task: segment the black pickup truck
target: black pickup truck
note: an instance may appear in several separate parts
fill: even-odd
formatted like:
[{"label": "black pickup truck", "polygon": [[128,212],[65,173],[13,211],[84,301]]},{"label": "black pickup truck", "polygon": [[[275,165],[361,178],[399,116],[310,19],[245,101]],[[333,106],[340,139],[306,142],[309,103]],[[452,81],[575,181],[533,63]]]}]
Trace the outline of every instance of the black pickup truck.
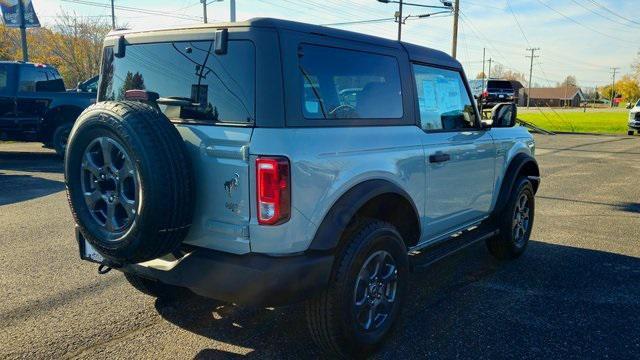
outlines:
[{"label": "black pickup truck", "polygon": [[44,143],[46,147],[53,148],[60,156],[64,154],[67,138],[75,120],[84,109],[96,101],[96,93],[81,90],[67,91],[64,83],[59,73],[55,68],[48,65],[31,63],[1,61],[0,66],[0,140],[33,141]]}]

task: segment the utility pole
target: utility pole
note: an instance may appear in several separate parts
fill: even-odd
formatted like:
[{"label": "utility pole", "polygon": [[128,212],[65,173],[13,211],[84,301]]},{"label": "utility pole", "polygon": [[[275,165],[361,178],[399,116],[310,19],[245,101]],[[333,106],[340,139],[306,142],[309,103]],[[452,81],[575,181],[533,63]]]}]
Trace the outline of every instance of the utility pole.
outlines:
[{"label": "utility pole", "polygon": [[232,22],[236,22],[236,1],[234,0],[230,0],[230,21]]},{"label": "utility pole", "polygon": [[28,48],[26,30],[25,12],[23,0],[18,0],[18,9],[20,20],[21,43],[22,44],[23,62],[29,62],[28,55]]},{"label": "utility pole", "polygon": [[485,69],[486,48],[483,48],[483,52],[482,69],[482,87],[481,91],[484,91],[485,85],[485,80],[486,76]]},{"label": "utility pole", "polygon": [[527,51],[531,51],[531,55],[526,57],[531,59],[530,64],[530,72],[528,88],[527,99],[527,108],[531,107],[530,106],[531,91],[532,85],[532,78],[533,62],[535,58],[540,57],[536,55],[535,56],[535,52],[540,50],[540,48],[528,48]]},{"label": "utility pole", "polygon": [[403,18],[403,0],[399,0],[399,8],[397,22],[398,20],[398,41],[401,41],[402,24]]},{"label": "utility pole", "polygon": [[207,5],[206,1],[208,0],[200,0],[203,6],[203,19],[205,24],[208,23],[207,14]]},{"label": "utility pole", "polygon": [[615,79],[617,71],[621,68],[618,67],[613,67],[611,68],[612,74],[612,90],[611,103],[611,107],[615,106],[614,105],[614,101],[616,93],[615,92]]},{"label": "utility pole", "polygon": [[459,0],[455,0],[454,11],[453,30],[452,51],[452,57],[455,59],[457,55],[458,29],[459,11]]},{"label": "utility pole", "polygon": [[112,29],[114,29],[115,31],[116,26],[115,15],[115,11],[114,0],[111,0],[111,11]]}]

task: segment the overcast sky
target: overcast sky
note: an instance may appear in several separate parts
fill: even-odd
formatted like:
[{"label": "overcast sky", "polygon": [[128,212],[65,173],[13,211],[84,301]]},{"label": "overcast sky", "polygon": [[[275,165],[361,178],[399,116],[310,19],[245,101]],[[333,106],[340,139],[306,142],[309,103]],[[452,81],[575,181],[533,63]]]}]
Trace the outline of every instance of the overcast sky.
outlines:
[{"label": "overcast sky", "polygon": [[[529,64],[526,48],[537,47],[542,49],[534,64],[534,82],[543,85],[552,84],[574,74],[581,86],[599,86],[611,82],[610,67],[621,67],[620,74],[630,73],[630,67],[640,48],[640,2],[636,0],[563,0],[559,1],[543,0],[460,0],[461,14],[458,58],[463,64],[470,79],[482,70],[482,50],[486,47],[487,56],[506,68],[528,74]],[[257,17],[273,17],[318,24],[327,24],[392,17],[398,4],[385,4],[370,0],[237,0],[237,18],[241,20]],[[174,14],[173,16],[142,14],[122,9],[116,9],[117,22],[134,29],[165,27],[201,22],[202,6],[199,0],[115,0],[116,6],[139,8]],[[451,52],[452,16],[444,16],[408,21],[403,31],[404,41]],[[33,0],[34,6],[42,22],[48,26],[56,22],[56,16],[62,8],[79,16],[100,16],[110,23],[110,8],[76,3],[77,0]],[[334,26],[344,29],[390,38],[397,37],[397,23],[390,22]],[[209,4],[208,11],[210,20],[229,20],[229,0]],[[405,13],[417,15],[430,12],[429,9],[406,6]],[[415,3],[440,5],[439,0],[411,0]],[[85,2],[109,5],[109,0],[79,0]]]}]

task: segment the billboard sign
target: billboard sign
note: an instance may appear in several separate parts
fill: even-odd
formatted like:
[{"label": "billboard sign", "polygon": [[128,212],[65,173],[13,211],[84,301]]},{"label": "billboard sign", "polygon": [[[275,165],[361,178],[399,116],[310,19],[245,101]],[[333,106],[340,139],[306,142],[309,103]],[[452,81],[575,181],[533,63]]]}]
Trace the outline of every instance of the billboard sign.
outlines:
[{"label": "billboard sign", "polygon": [[24,10],[25,27],[40,27],[40,24],[36,14],[31,0],[0,0],[0,9],[2,12],[2,18],[6,27],[20,27],[21,23],[18,1],[22,1]]}]

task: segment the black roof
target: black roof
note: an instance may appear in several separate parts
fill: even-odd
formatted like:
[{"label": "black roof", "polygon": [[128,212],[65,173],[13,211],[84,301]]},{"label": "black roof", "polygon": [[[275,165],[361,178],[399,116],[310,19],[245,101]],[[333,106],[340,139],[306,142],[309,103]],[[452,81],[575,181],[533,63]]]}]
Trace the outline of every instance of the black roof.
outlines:
[{"label": "black roof", "polygon": [[241,26],[248,26],[278,28],[307,33],[321,34],[326,36],[367,43],[379,46],[384,46],[392,48],[400,48],[404,47],[408,54],[410,59],[416,61],[426,62],[438,65],[456,68],[462,68],[460,63],[449,55],[441,51],[432,49],[417,45],[388,39],[370,35],[323,26],[272,18],[254,18],[242,23],[237,24]]},{"label": "black roof", "polygon": [[[462,68],[461,64],[456,60],[444,52],[412,44],[360,33],[323,26],[273,18],[253,18],[246,21],[230,23],[213,23],[187,26],[178,28],[179,29],[210,28],[241,27],[257,27],[281,29],[305,33],[320,35],[365,43],[377,46],[383,46],[391,48],[400,49],[404,48],[411,60],[459,69]],[[109,36],[125,35],[128,33],[137,33],[171,31],[176,29],[161,29],[159,30],[138,31],[132,30],[118,30],[110,32]]]}]

